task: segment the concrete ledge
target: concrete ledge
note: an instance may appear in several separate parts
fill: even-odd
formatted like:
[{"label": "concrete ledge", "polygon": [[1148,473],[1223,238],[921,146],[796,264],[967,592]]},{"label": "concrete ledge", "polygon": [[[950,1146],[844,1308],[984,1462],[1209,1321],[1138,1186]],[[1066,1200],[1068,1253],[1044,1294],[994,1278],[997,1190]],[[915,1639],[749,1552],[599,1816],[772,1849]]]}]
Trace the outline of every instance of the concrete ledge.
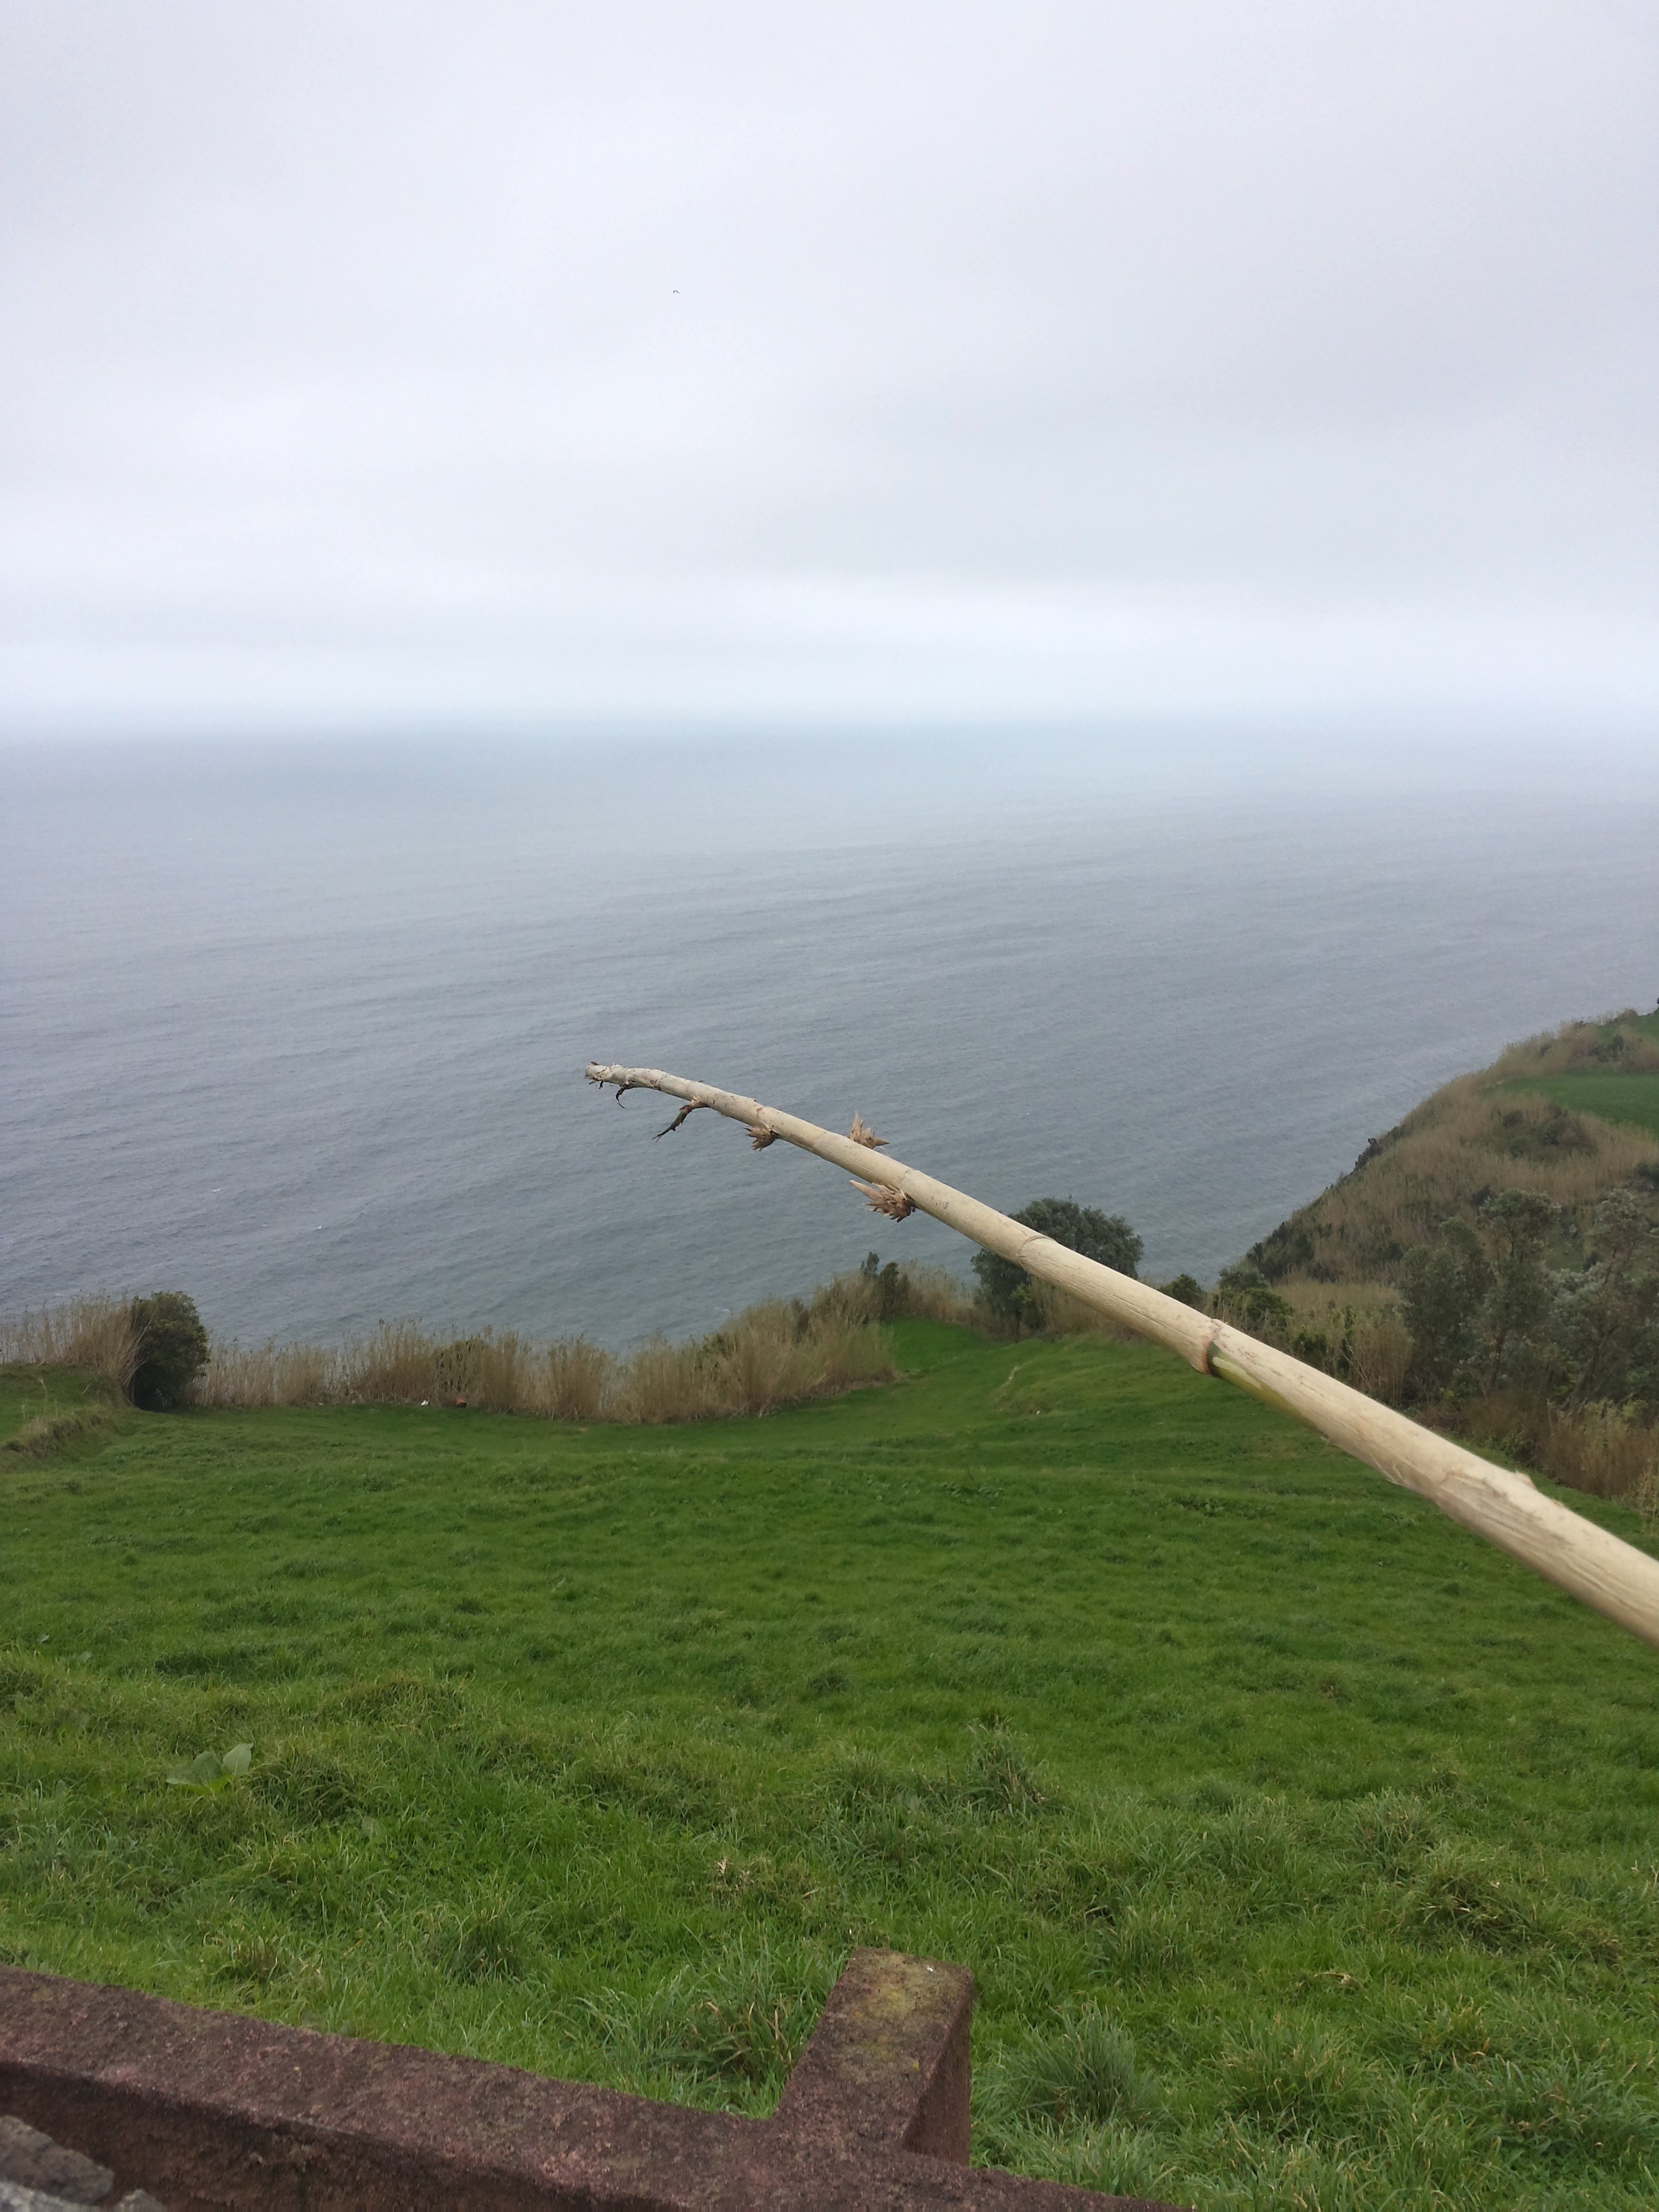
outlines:
[{"label": "concrete ledge", "polygon": [[1173,2209],[966,2166],[972,1977],[960,1968],[867,1950],[853,1954],[770,2121],[707,2113],[468,2059],[277,2026],[92,1984],[0,1966],[0,2106],[113,2171],[118,2189],[147,2188],[173,2212],[247,2206],[294,2212],[535,2212],[560,2206],[599,2212],[712,2212],[714,2208],[975,2208],[975,2212],[1062,2212],[1062,2208],[1173,2212]]}]

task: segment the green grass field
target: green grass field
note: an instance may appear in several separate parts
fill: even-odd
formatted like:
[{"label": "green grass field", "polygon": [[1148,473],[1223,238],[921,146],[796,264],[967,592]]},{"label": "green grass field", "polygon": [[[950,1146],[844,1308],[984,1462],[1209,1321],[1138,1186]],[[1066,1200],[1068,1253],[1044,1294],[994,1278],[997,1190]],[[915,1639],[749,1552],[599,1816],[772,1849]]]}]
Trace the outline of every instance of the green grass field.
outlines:
[{"label": "green grass field", "polygon": [[1560,1075],[1511,1081],[1497,1087],[1504,1091],[1540,1096],[1573,1112],[1592,1115],[1607,1121],[1635,1127],[1659,1138],[1659,1074],[1646,1073],[1573,1072]]},{"label": "green grass field", "polygon": [[[586,1431],[464,1413],[375,1408],[123,1417],[39,1462],[0,1451],[0,1954],[15,1962],[750,2112],[767,2110],[849,1946],[872,1942],[966,1963],[976,1972],[975,2155],[1022,2169],[1211,2207],[1651,2207],[1659,2185],[1659,1656],[1270,1412],[1150,1351],[1076,1340],[1007,1346],[931,1324],[903,1323],[902,1383],[750,1423]],[[254,1745],[249,1776],[210,1795],[168,1786],[171,1767],[241,1740]],[[0,1428],[40,1410],[41,1384],[13,1370],[0,1382]],[[1577,1509],[1633,1535],[1632,1515],[1574,1498]]]}]

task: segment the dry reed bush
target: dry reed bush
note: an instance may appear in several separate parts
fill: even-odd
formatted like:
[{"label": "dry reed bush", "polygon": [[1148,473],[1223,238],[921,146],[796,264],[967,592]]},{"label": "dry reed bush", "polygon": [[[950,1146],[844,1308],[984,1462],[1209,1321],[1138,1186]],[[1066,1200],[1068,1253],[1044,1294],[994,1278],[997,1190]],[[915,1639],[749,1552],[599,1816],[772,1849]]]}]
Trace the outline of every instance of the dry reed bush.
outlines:
[{"label": "dry reed bush", "polygon": [[711,1340],[703,1382],[710,1404],[726,1413],[762,1415],[781,1404],[811,1395],[821,1386],[824,1372],[822,1331],[802,1330],[791,1307],[774,1303],[750,1310],[729,1329]]},{"label": "dry reed bush", "polygon": [[1554,1480],[1599,1498],[1640,1503],[1644,1496],[1651,1494],[1659,1479],[1659,1431],[1633,1419],[1627,1408],[1592,1405],[1571,1414],[1551,1408],[1535,1458],[1540,1471]]},{"label": "dry reed bush", "polygon": [[[488,1411],[510,1413],[532,1410],[543,1393],[538,1388],[546,1357],[512,1332],[488,1332],[446,1347],[440,1358],[440,1395],[465,1398],[469,1405]],[[446,1359],[452,1361],[457,1379],[453,1390],[446,1385]]]},{"label": "dry reed bush", "polygon": [[879,1286],[872,1278],[857,1272],[839,1276],[816,1289],[806,1301],[799,1302],[795,1310],[808,1328],[840,1327],[872,1322],[878,1318],[881,1302]]},{"label": "dry reed bush", "polygon": [[[1033,1279],[1026,1293],[1039,1333],[1095,1336],[1109,1341],[1128,1344],[1143,1341],[1138,1333],[1118,1323],[1060,1288]],[[984,1307],[975,1309],[975,1318],[981,1327],[988,1325]]]},{"label": "dry reed bush", "polygon": [[959,1326],[977,1326],[982,1313],[977,1299],[949,1269],[940,1265],[908,1264],[901,1270],[903,1284],[903,1311],[907,1317],[927,1320]]},{"label": "dry reed bush", "polygon": [[138,1344],[131,1320],[131,1300],[106,1294],[92,1294],[0,1317],[0,1363],[66,1366],[98,1375],[117,1392],[125,1395],[137,1364]]},{"label": "dry reed bush", "polygon": [[887,1379],[894,1372],[890,1346],[879,1328],[845,1310],[846,1301],[830,1295],[811,1307],[798,1303],[769,1302],[748,1310],[720,1333],[700,1342],[676,1346],[659,1338],[648,1340],[617,1364],[604,1418],[641,1422],[756,1416],[820,1395]]},{"label": "dry reed bush", "polygon": [[437,1356],[444,1348],[412,1322],[381,1322],[371,1336],[342,1347],[339,1397],[365,1402],[418,1402],[437,1395]]},{"label": "dry reed bush", "polygon": [[817,1340],[817,1352],[823,1370],[817,1393],[827,1395],[890,1380],[896,1373],[890,1339],[878,1328],[860,1326],[837,1329],[825,1327]]},{"label": "dry reed bush", "polygon": [[675,1344],[662,1337],[653,1337],[640,1345],[619,1364],[601,1418],[618,1422],[649,1424],[705,1418],[712,1410],[701,1370],[702,1346],[696,1343]]},{"label": "dry reed bush", "polygon": [[1659,1431],[1632,1407],[1595,1403],[1573,1412],[1553,1406],[1540,1395],[1510,1390],[1474,1399],[1460,1409],[1458,1425],[1471,1442],[1495,1446],[1553,1480],[1595,1497],[1635,1504],[1650,1519],[1659,1508]]},{"label": "dry reed bush", "polygon": [[540,1400],[530,1409],[549,1418],[586,1424],[601,1419],[612,1391],[616,1362],[612,1354],[580,1337],[554,1341],[544,1354]]},{"label": "dry reed bush", "polygon": [[1541,1190],[1559,1206],[1576,1209],[1630,1182],[1639,1167],[1659,1164],[1659,1143],[1638,1129],[1564,1113],[1547,1100],[1486,1091],[1491,1073],[1458,1078],[1413,1111],[1380,1152],[1291,1218],[1266,1246],[1287,1235],[1297,1270],[1334,1284],[1376,1274],[1391,1279],[1406,1249],[1435,1237],[1447,1217],[1475,1218],[1471,1198],[1510,1188]]},{"label": "dry reed bush", "polygon": [[1639,1018],[1632,1008],[1592,1021],[1569,1021],[1553,1032],[1546,1032],[1509,1046],[1483,1078],[1489,1082],[1572,1073],[1606,1072],[1612,1069],[1636,1072],[1659,1071],[1659,1040],[1633,1026]]},{"label": "dry reed bush", "polygon": [[1342,1375],[1355,1388],[1384,1402],[1398,1404],[1402,1398],[1412,1354],[1411,1339],[1399,1314],[1392,1287],[1372,1280],[1331,1284],[1292,1277],[1275,1286],[1291,1310],[1288,1325],[1282,1333],[1285,1348],[1294,1349],[1297,1339],[1323,1336],[1328,1351],[1322,1364]]},{"label": "dry reed bush", "polygon": [[212,1345],[208,1364],[191,1389],[192,1402],[214,1407],[271,1407],[336,1403],[343,1394],[337,1379],[342,1354],[322,1347],[303,1345],[247,1347],[234,1343]]},{"label": "dry reed bush", "polygon": [[939,1265],[905,1263],[872,1272],[866,1267],[836,1277],[796,1305],[814,1328],[832,1322],[884,1322],[896,1318],[917,1318],[973,1328],[985,1327],[985,1313],[975,1295],[946,1268]]},{"label": "dry reed bush", "polygon": [[1364,1319],[1355,1328],[1346,1378],[1355,1389],[1382,1402],[1398,1405],[1403,1400],[1413,1348],[1409,1334],[1397,1314],[1382,1313]]},{"label": "dry reed bush", "polygon": [[466,1404],[472,1408],[580,1422],[650,1423],[750,1414],[889,1377],[893,1370],[888,1340],[865,1316],[861,1293],[830,1286],[810,1306],[774,1302],[749,1310],[714,1337],[682,1344],[653,1337],[620,1358],[578,1337],[538,1348],[512,1331],[441,1340],[411,1322],[382,1323],[372,1334],[338,1347],[216,1345],[195,1395],[201,1404],[246,1407],[352,1403]]},{"label": "dry reed bush", "polygon": [[[621,1358],[578,1336],[539,1347],[512,1331],[441,1340],[411,1322],[381,1322],[371,1334],[337,1346],[216,1342],[191,1394],[198,1405],[247,1408],[349,1404],[449,1404],[577,1422],[659,1422],[754,1414],[892,1376],[890,1342],[876,1322],[893,1312],[915,1310],[939,1319],[972,1319],[975,1310],[945,1269],[899,1270],[884,1285],[863,1273],[842,1277],[817,1291],[810,1301],[771,1301],[748,1310],[714,1337],[678,1345],[653,1337]],[[126,1387],[136,1352],[125,1300],[82,1300],[0,1322],[0,1356],[14,1361],[92,1368]]]}]

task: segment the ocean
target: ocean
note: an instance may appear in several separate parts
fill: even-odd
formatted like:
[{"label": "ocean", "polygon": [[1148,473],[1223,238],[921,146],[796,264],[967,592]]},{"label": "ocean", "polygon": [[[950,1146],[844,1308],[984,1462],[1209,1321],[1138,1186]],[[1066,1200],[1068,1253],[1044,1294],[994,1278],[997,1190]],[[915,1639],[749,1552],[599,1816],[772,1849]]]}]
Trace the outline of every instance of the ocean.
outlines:
[{"label": "ocean", "polygon": [[9,750],[0,927],[0,1303],[9,1309],[88,1290],[185,1289],[220,1336],[330,1340],[390,1317],[628,1342],[649,1331],[702,1332],[761,1295],[800,1291],[875,1251],[967,1267],[969,1248],[922,1217],[898,1225],[871,1215],[836,1170],[705,1115],[655,1143],[669,1109],[637,1093],[621,1108],[581,1079],[587,1059],[646,1063],[718,1082],[842,1129],[858,1110],[903,1158],[1006,1210],[1051,1194],[1126,1214],[1146,1238],[1145,1274],[1213,1276],[1440,1082],[1562,1018],[1654,1002],[1659,982],[1659,793],[1480,787],[1262,787],[1200,774],[1095,775],[1085,755],[1024,750],[1018,738],[889,750],[819,734],[796,739],[527,744]]}]

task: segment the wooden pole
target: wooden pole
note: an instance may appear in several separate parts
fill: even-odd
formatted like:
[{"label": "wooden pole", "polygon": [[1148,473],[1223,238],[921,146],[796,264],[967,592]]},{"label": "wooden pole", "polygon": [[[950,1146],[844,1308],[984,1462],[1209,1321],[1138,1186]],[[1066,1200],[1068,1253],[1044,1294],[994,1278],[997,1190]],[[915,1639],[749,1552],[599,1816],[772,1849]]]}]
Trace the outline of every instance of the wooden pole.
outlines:
[{"label": "wooden pole", "polygon": [[876,1207],[898,1218],[921,1211],[1115,1321],[1177,1352],[1200,1372],[1218,1376],[1308,1424],[1335,1445],[1414,1492],[1650,1644],[1659,1648],[1659,1562],[1540,1492],[1525,1475],[1501,1468],[1315,1368],[1066,1248],[888,1155],[858,1121],[859,1137],[843,1136],[741,1095],[656,1070],[589,1063],[586,1079],[617,1091],[647,1088],[685,1101],[684,1112],[707,1107],[745,1126],[757,1146],[781,1139],[845,1169],[857,1178]]}]

